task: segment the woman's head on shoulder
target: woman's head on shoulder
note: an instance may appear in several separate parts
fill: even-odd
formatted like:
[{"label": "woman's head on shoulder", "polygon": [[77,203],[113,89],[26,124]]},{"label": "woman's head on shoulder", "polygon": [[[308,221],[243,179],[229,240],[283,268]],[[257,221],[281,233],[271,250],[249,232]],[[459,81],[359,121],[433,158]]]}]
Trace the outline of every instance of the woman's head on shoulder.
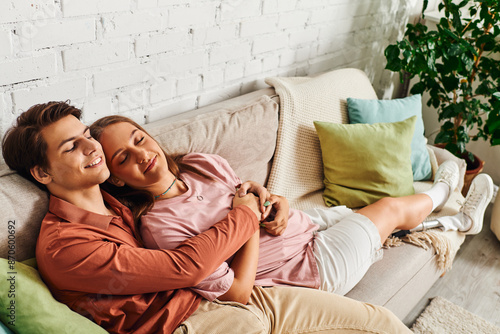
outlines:
[{"label": "woman's head on shoulder", "polygon": [[135,189],[148,190],[154,194],[156,189],[162,189],[165,183],[171,182],[173,178],[178,177],[179,170],[177,165],[174,161],[147,132],[144,128],[132,120],[126,117],[117,115],[113,115],[99,119],[90,126],[91,135],[101,143],[108,167],[111,173],[111,177],[108,181],[114,185],[119,187],[125,184]]}]

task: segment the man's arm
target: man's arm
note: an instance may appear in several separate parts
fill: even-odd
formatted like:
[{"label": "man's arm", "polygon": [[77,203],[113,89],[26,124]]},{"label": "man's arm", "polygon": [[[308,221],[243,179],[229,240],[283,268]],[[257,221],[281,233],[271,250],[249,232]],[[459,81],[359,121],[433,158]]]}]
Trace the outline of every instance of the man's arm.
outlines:
[{"label": "man's arm", "polygon": [[219,300],[226,301],[235,301],[244,304],[248,303],[253,287],[255,280],[258,261],[259,249],[259,239],[260,231],[254,232],[254,234],[236,254],[230,266],[234,273],[234,279],[232,285],[226,293],[218,297]]},{"label": "man's arm", "polygon": [[173,250],[153,250],[135,247],[111,241],[107,242],[100,239],[90,240],[73,235],[59,235],[52,244],[47,247],[43,256],[39,260],[39,267],[49,283],[58,289],[90,293],[113,294],[139,294],[184,288],[194,286],[211,273],[224,261],[236,252],[258,229],[258,220],[255,214],[249,207],[243,206],[234,209],[222,220],[203,233],[187,240]]}]

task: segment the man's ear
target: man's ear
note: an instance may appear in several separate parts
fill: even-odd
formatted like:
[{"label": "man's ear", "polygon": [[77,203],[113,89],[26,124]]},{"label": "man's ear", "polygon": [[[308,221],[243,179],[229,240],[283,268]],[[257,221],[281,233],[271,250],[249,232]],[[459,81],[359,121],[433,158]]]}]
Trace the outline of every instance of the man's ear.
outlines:
[{"label": "man's ear", "polygon": [[125,182],[116,177],[112,175],[106,180],[110,183],[115,186],[119,187],[123,187],[125,184]]},{"label": "man's ear", "polygon": [[31,174],[35,179],[36,180],[42,184],[46,185],[50,183],[52,180],[52,176],[46,172],[43,168],[39,166],[36,166],[30,169]]}]

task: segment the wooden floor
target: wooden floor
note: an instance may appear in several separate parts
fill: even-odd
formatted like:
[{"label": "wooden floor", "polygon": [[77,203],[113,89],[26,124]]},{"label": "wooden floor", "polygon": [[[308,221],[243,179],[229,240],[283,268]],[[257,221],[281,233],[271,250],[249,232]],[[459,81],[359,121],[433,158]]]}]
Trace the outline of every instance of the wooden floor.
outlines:
[{"label": "wooden floor", "polygon": [[474,236],[467,236],[464,243],[458,252],[451,270],[438,280],[425,296],[403,321],[407,326],[411,326],[433,297],[440,296],[500,327],[500,242],[490,230],[491,208],[491,203],[485,214],[485,221],[482,232]]}]

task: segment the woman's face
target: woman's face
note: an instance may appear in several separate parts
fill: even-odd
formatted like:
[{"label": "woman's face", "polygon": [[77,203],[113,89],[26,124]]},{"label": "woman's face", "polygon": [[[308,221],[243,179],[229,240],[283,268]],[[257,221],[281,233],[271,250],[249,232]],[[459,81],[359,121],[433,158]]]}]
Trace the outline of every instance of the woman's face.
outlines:
[{"label": "woman's face", "polygon": [[147,190],[155,194],[159,188],[164,190],[164,184],[171,182],[171,174],[168,169],[166,158],[162,150],[159,146],[149,135],[127,122],[119,122],[106,127],[102,133],[100,140],[104,153],[106,157],[106,161],[112,175],[133,188]]}]

